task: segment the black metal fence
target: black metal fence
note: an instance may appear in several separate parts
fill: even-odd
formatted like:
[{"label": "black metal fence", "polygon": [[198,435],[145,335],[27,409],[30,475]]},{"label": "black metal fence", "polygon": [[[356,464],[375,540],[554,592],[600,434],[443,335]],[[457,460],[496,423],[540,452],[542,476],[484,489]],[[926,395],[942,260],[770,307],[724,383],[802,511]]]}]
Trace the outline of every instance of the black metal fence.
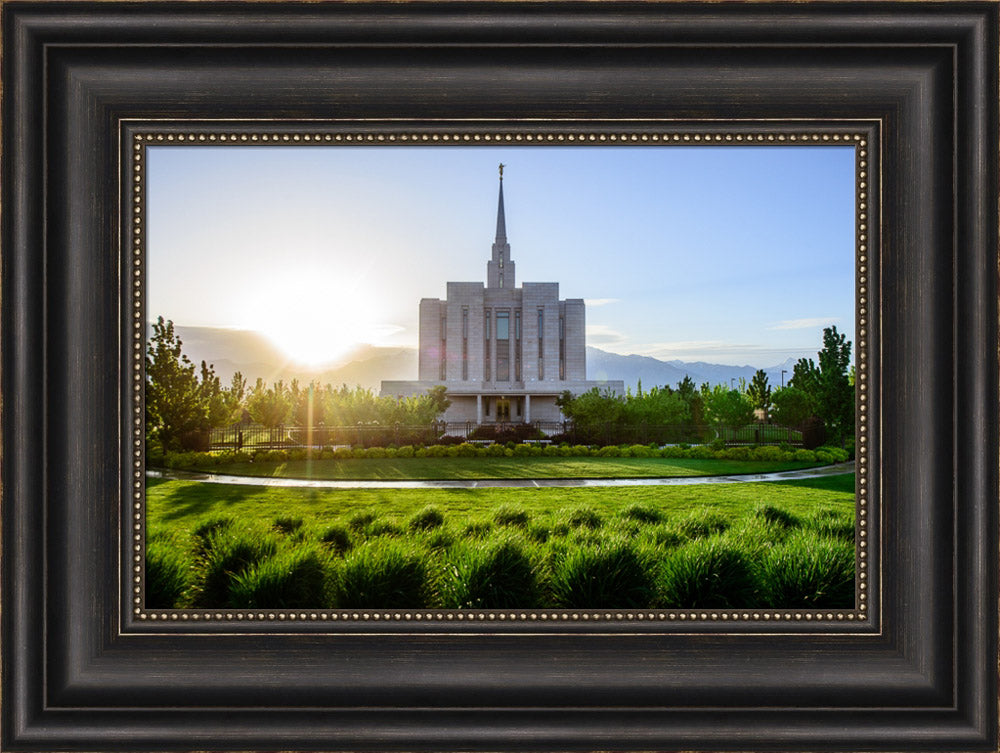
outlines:
[{"label": "black metal fence", "polygon": [[313,427],[283,426],[272,428],[256,425],[239,425],[212,430],[209,443],[212,450],[259,450],[335,446],[373,447],[384,446],[424,445],[461,440],[483,442],[546,441],[588,445],[655,444],[702,444],[720,441],[728,446],[753,445],[803,445],[803,432],[776,424],[756,423],[738,427],[642,424],[634,425],[604,424],[578,425],[568,422],[507,423],[478,425],[474,422],[436,422],[425,426],[392,425],[320,426]]}]

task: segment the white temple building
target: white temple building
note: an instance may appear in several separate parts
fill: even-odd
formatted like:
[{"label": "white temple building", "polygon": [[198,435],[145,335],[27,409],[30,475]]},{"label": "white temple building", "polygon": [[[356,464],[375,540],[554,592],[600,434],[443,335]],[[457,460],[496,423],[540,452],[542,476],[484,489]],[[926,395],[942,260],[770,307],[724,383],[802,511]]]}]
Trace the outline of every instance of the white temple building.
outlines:
[{"label": "white temple building", "polygon": [[501,168],[495,241],[487,267],[486,282],[446,282],[446,299],[423,298],[419,307],[419,372],[417,381],[382,381],[381,395],[406,396],[423,394],[433,386],[444,385],[451,403],[443,418],[450,423],[480,424],[503,423],[526,423],[553,424],[564,420],[555,401],[565,390],[577,395],[597,387],[624,394],[623,381],[588,381],[586,377],[585,306],[583,299],[559,299],[559,282],[525,282],[518,288],[506,233],[503,188],[503,164]]}]

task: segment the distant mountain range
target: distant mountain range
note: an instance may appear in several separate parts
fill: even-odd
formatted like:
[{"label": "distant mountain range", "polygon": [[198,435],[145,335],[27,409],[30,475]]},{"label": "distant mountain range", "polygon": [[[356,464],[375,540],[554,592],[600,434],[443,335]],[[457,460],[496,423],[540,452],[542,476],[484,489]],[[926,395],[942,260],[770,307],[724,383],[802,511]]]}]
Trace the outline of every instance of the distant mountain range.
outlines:
[{"label": "distant mountain range", "polygon": [[[235,372],[240,370],[251,386],[258,376],[269,382],[296,378],[304,382],[315,380],[321,383],[359,385],[378,391],[382,380],[411,380],[417,377],[418,361],[416,348],[360,346],[333,363],[317,369],[292,362],[262,335],[254,331],[209,327],[176,326],[175,330],[183,343],[183,351],[196,364],[203,360],[213,365],[225,385]],[[727,384],[744,379],[750,382],[757,367],[717,364],[702,362],[664,361],[648,356],[615,354],[589,346],[586,352],[588,378],[592,380],[621,380],[634,391],[640,380],[644,389],[665,385],[674,386],[689,375],[698,387],[703,383]],[[790,358],[783,363],[764,369],[773,387],[782,384],[781,370],[785,370],[785,381],[791,378],[795,360]]]}]

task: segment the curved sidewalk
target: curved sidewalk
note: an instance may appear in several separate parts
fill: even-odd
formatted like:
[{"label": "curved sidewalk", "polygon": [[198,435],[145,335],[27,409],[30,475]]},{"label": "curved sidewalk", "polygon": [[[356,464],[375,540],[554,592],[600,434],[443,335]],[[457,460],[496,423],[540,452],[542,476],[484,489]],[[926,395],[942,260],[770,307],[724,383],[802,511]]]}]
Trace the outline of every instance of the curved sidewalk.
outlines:
[{"label": "curved sidewalk", "polygon": [[649,478],[622,478],[570,479],[566,478],[450,480],[335,480],[237,476],[181,471],[147,471],[148,477],[222,484],[269,487],[347,489],[444,489],[598,487],[663,486],[785,481],[848,474],[855,472],[855,465],[853,461],[816,468],[759,474]]}]

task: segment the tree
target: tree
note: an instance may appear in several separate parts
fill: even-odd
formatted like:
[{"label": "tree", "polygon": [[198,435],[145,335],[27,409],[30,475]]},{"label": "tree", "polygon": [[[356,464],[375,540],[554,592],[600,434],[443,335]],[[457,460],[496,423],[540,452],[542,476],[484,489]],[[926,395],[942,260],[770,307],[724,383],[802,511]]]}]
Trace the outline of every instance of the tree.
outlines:
[{"label": "tree", "polygon": [[771,403],[771,389],[768,383],[768,378],[766,374],[763,370],[759,369],[754,375],[752,380],[747,390],[747,394],[754,409],[762,411],[763,415],[763,420],[767,421],[768,413]]},{"label": "tree", "polygon": [[793,386],[787,386],[773,392],[771,416],[774,421],[781,425],[791,427],[801,427],[813,414],[813,407],[812,400],[804,391]]},{"label": "tree", "polygon": [[182,351],[182,341],[176,335],[172,321],[159,317],[153,325],[153,333],[147,345],[146,360],[146,421],[147,441],[150,447],[157,446],[163,451],[203,449],[206,441],[205,433],[219,422],[223,403],[219,381],[212,368],[203,362],[199,378],[195,366]]},{"label": "tree", "polygon": [[282,381],[275,382],[271,387],[267,387],[262,379],[258,378],[255,385],[247,399],[247,409],[252,420],[270,429],[274,429],[286,423],[290,415],[291,409],[291,403],[285,387]]},{"label": "tree", "polygon": [[738,390],[728,389],[721,384],[709,389],[703,388],[702,395],[706,414],[710,421],[718,427],[741,427],[751,422],[753,418],[753,406],[746,394]]},{"label": "tree", "polygon": [[823,329],[823,348],[818,354],[818,365],[811,359],[801,359],[795,364],[793,377],[789,384],[803,391],[809,396],[813,414],[822,420],[831,438],[842,443],[854,433],[854,390],[849,372],[851,344],[834,326]]},{"label": "tree", "polygon": [[438,385],[431,388],[427,391],[427,396],[434,411],[435,417],[439,416],[445,412],[452,402],[447,396],[447,388],[442,385]]}]

